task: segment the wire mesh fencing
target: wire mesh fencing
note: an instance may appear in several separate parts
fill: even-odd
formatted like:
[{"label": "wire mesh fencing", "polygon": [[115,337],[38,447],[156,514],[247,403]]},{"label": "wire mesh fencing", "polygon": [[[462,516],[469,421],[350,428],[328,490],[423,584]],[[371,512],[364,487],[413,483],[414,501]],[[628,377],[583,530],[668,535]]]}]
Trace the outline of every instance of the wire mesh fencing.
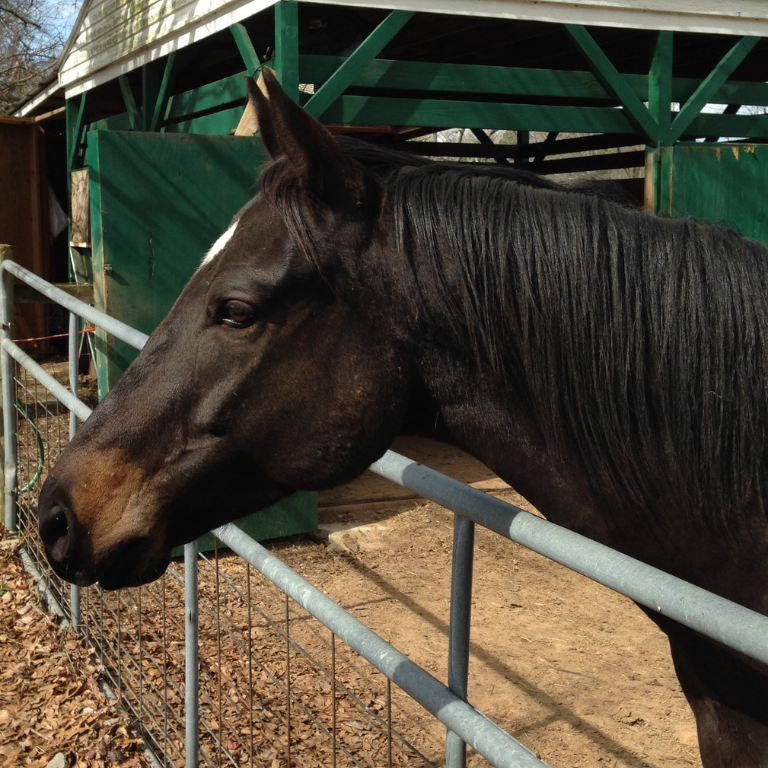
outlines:
[{"label": "wire mesh fencing", "polygon": [[[68,622],[76,625],[96,651],[106,683],[123,708],[129,712],[152,757],[162,766],[204,765],[209,766],[332,766],[361,768],[419,765],[433,766],[441,745],[421,732],[397,704],[405,694],[247,563],[219,547],[198,556],[198,756],[190,758],[186,751],[185,683],[184,568],[177,557],[164,575],[152,584],[109,592],[93,586],[78,591],[74,607],[71,589],[49,566],[37,530],[37,505],[41,487],[69,439],[70,411],[23,367],[14,363],[17,473],[16,492],[18,533],[23,538],[25,555],[39,574],[43,585]],[[45,369],[63,385],[68,386],[67,361],[44,364]],[[85,383],[86,396],[93,402],[93,387]]]},{"label": "wire mesh fencing", "polygon": [[[128,712],[157,764],[183,766],[352,766],[465,765],[467,743],[498,768],[533,768],[542,764],[535,755],[466,702],[474,524],[480,524],[752,658],[768,663],[768,619],[389,451],[370,469],[455,512],[447,686],[438,681],[232,524],[214,530],[215,537],[237,554],[197,553],[195,545],[186,545],[184,566],[176,559],[159,581],[139,588],[105,592],[96,587],[70,589],[49,569],[35,528],[40,487],[77,425],[90,411],[62,382],[68,380],[62,370],[41,368],[9,340],[12,306],[6,280],[12,274],[138,349],[147,337],[63,294],[13,263],[3,262],[0,289],[0,338],[6,459],[6,521],[23,536],[27,559],[64,618],[84,633],[96,650],[111,690]],[[448,738],[442,743],[408,716],[410,697],[448,727]]]}]

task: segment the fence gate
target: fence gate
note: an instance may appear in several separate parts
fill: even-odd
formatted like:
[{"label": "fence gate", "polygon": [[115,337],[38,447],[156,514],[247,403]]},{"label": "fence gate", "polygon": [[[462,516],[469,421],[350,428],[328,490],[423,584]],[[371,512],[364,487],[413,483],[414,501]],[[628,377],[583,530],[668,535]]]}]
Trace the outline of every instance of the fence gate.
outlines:
[{"label": "fence gate", "polygon": [[[538,768],[543,764],[527,749],[466,701],[474,528],[480,524],[752,658],[768,664],[768,618],[662,572],[389,451],[370,469],[455,512],[449,638],[448,686],[414,663],[233,524],[213,530],[214,537],[241,558],[232,570],[221,568],[218,544],[211,558],[198,553],[196,542],[184,546],[184,565],[175,564],[154,584],[107,594],[94,586],[82,591],[64,584],[49,570],[35,524],[39,487],[58,452],[91,411],[77,396],[78,315],[136,350],[142,347],[148,337],[62,292],[11,261],[0,263],[0,337],[5,455],[5,516],[7,529],[20,532],[25,542],[24,556],[63,617],[82,631],[97,650],[111,687],[131,714],[158,763],[188,768],[255,765],[292,766],[306,744],[325,739],[331,744],[332,765],[356,768],[433,765],[392,726],[393,683],[446,726],[445,759],[447,768],[464,768],[467,743],[497,768]],[[72,312],[69,369],[54,376],[25,354],[10,338],[14,276]],[[336,672],[353,650],[383,675],[378,693],[364,701]],[[336,721],[343,704],[367,717],[371,761],[363,761],[356,740],[352,745]],[[309,654],[302,643],[304,617],[321,624],[329,639],[322,654]],[[285,650],[278,662],[266,660],[261,650],[272,640]],[[242,662],[234,670],[222,662],[229,648]],[[320,696],[309,695],[302,676],[314,677]],[[233,677],[248,683],[245,694],[233,684]],[[266,689],[274,691],[265,698],[253,694]],[[275,588],[275,596],[268,600],[264,591]]]}]

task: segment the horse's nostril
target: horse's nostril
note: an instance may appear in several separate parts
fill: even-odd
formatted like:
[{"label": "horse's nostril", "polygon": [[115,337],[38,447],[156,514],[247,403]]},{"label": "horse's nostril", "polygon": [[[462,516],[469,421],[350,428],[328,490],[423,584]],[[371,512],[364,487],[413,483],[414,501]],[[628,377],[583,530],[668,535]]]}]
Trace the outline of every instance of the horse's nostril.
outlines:
[{"label": "horse's nostril", "polygon": [[53,505],[40,520],[39,529],[40,536],[43,542],[49,550],[56,548],[61,551],[61,556],[66,556],[69,545],[69,540],[73,533],[69,515],[66,509],[58,505]]}]

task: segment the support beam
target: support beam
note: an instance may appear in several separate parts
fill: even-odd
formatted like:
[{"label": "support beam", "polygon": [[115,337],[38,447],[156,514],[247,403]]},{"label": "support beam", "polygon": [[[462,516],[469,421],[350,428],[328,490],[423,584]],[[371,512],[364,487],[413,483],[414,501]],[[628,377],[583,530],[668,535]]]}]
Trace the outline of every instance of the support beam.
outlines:
[{"label": "support beam", "polygon": [[253,78],[261,66],[261,62],[248,33],[245,27],[240,23],[234,23],[229,28],[235,41],[237,47],[246,69]]},{"label": "support beam", "polygon": [[754,37],[744,37],[734,45],[692,95],[681,109],[678,115],[672,124],[670,132],[670,141],[673,142],[683,135],[704,107],[708,103],[757,43],[760,38]]},{"label": "support beam", "polygon": [[68,141],[67,164],[68,174],[74,169],[77,156],[77,152],[81,142],[81,138],[84,127],[84,118],[86,106],[88,98],[88,92],[84,92],[80,97],[76,115],[74,111],[74,104],[72,99],[66,101],[66,107],[67,139]]},{"label": "support beam", "polygon": [[657,143],[658,131],[658,125],[647,109],[592,37],[585,27],[580,25],[566,24],[565,28],[587,60],[596,78],[600,81],[604,88],[616,98],[624,108],[627,118],[646,139],[652,144]]},{"label": "support beam", "polygon": [[393,11],[386,17],[323,85],[313,97],[306,103],[304,109],[319,119],[329,106],[342,94],[413,16],[415,12],[405,11]]},{"label": "support beam", "polygon": [[141,114],[139,109],[137,108],[129,82],[126,76],[120,75],[118,80],[129,119],[130,126],[132,131],[138,131],[141,125]]},{"label": "support beam", "polygon": [[151,122],[154,108],[156,104],[159,93],[160,85],[160,78],[158,70],[158,66],[156,62],[151,62],[141,66],[142,81],[141,104],[141,118],[140,123],[142,131],[147,132]]},{"label": "support beam", "polygon": [[509,165],[507,158],[502,153],[498,151],[498,147],[482,129],[471,129],[472,133],[478,140],[481,146],[486,150],[487,154],[495,160],[498,164]]},{"label": "support beam", "polygon": [[175,69],[176,51],[172,51],[168,56],[164,72],[155,103],[151,118],[146,129],[150,132],[158,132],[161,120],[166,111],[169,98],[169,92],[172,87],[174,78],[176,73]]},{"label": "support beam", "polygon": [[673,45],[673,33],[668,31],[661,31],[657,33],[653,51],[649,76],[648,95],[648,110],[658,125],[658,145],[669,145],[669,138],[671,122]]},{"label": "support beam", "polygon": [[299,97],[299,67],[298,44],[298,4],[290,0],[281,0],[275,6],[275,69],[278,80],[288,96],[298,103]]}]

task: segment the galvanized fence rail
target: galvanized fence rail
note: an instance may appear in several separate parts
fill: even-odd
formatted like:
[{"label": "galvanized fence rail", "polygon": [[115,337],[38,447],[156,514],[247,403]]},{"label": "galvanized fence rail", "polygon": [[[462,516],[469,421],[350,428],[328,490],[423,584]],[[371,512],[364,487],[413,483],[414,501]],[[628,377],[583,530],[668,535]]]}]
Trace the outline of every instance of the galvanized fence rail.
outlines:
[{"label": "galvanized fence rail", "polygon": [[[361,755],[384,755],[388,765],[431,762],[392,726],[392,682],[447,727],[445,750],[447,768],[463,768],[467,744],[499,768],[542,766],[534,754],[467,702],[467,688],[474,525],[480,524],[752,658],[768,663],[768,618],[712,594],[389,451],[370,469],[455,512],[447,686],[410,660],[233,524],[215,529],[215,538],[242,558],[228,574],[216,548],[213,560],[197,552],[197,543],[185,545],[183,573],[174,563],[158,582],[139,589],[105,593],[96,588],[67,590],[46,565],[36,533],[36,495],[53,457],[91,411],[77,396],[79,317],[139,350],[148,337],[61,291],[9,260],[0,264],[0,341],[5,449],[5,520],[8,531],[19,531],[25,540],[24,556],[61,615],[81,630],[97,650],[110,686],[131,713],[154,758],[162,765],[210,766],[255,764],[280,758],[290,767],[305,740],[327,739],[332,745],[332,763],[368,768]],[[70,311],[68,387],[32,359],[11,340],[14,277]],[[370,697],[366,704],[337,673],[337,638],[386,676],[386,698]],[[328,659],[312,655],[295,637],[297,616],[292,618],[289,598],[331,632]],[[344,736],[336,718],[344,706],[355,706],[374,724],[364,750]],[[259,680],[280,690],[280,722],[255,698]],[[227,653],[241,654],[246,661],[238,673],[248,677],[247,697],[241,696],[223,659]],[[284,616],[262,596],[258,604],[251,595],[258,578],[284,595]],[[254,644],[282,643],[285,660],[275,666],[253,652]],[[280,749],[255,744],[255,712]],[[328,699],[307,694],[310,685],[331,691]],[[231,607],[236,603],[248,613],[246,622]],[[302,677],[312,673],[315,684]]]}]

